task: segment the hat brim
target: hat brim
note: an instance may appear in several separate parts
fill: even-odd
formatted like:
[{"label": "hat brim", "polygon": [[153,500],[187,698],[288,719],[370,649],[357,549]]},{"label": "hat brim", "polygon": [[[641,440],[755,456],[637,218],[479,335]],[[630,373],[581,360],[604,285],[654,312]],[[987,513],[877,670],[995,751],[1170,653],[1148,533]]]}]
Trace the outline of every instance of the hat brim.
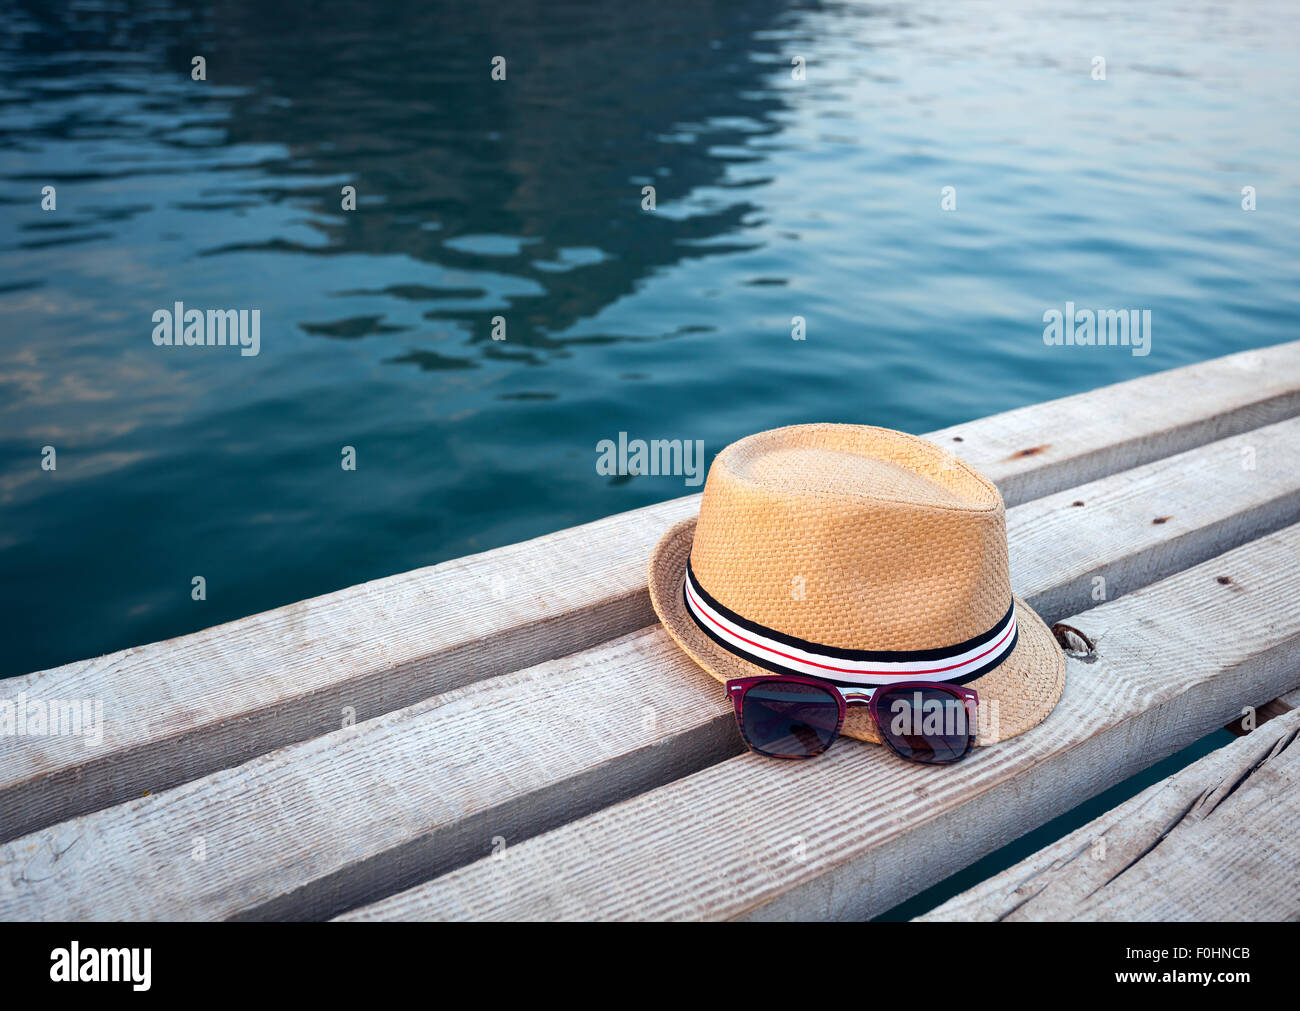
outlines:
[{"label": "hat brim", "polygon": [[[965,684],[979,694],[981,707],[996,701],[995,718],[983,724],[977,745],[991,745],[1018,735],[1042,722],[1058,703],[1064,689],[1066,670],[1065,656],[1045,622],[1018,596],[1013,596],[1018,627],[1018,642],[1009,657],[991,672]],[[769,676],[773,673],[722,648],[700,630],[686,610],[681,589],[694,537],[696,518],[681,521],[668,530],[654,549],[649,563],[648,578],[652,606],[671,637],[701,668],[721,682],[749,676]],[[842,732],[846,736],[878,744],[882,742],[865,708],[849,709]]]}]

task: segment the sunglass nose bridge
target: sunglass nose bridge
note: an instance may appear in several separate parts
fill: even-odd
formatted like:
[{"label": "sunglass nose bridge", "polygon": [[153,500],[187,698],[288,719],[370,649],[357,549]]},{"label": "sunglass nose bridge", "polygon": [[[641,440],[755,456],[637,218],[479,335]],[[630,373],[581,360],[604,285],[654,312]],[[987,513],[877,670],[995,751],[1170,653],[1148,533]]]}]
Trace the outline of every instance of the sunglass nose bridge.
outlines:
[{"label": "sunglass nose bridge", "polygon": [[852,689],[839,689],[844,698],[846,707],[863,706],[869,706],[871,698],[871,692]]}]

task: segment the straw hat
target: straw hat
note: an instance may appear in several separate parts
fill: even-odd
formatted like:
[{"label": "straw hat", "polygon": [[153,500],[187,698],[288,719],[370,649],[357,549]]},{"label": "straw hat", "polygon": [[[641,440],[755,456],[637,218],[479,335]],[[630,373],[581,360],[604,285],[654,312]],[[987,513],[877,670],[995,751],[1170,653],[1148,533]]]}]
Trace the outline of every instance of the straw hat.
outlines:
[{"label": "straw hat", "polygon": [[[652,604],[670,635],[698,664],[720,681],[784,671],[825,677],[847,688],[910,680],[953,681],[977,690],[984,716],[977,744],[986,745],[1013,737],[1043,721],[1064,691],[1065,657],[1046,624],[1010,589],[1004,503],[992,482],[953,455],[920,438],[883,428],[815,423],[756,433],[724,448],[710,467],[698,517],[673,526],[655,548],[648,567]],[[842,731],[850,737],[881,743],[865,708],[850,708]]]}]

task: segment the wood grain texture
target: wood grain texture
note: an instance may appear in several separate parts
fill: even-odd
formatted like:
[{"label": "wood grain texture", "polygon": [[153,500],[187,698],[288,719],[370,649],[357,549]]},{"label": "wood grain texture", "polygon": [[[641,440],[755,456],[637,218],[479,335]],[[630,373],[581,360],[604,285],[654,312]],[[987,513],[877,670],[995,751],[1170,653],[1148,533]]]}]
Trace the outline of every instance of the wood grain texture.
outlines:
[{"label": "wood grain texture", "polygon": [[1078,485],[1095,478],[1295,416],[1300,405],[1295,384],[1300,370],[1300,342],[1290,342],[1263,349],[1244,352],[1148,376],[1085,393],[992,416],[972,425],[957,425],[926,436],[942,446],[947,446],[996,480],[1008,506]]},{"label": "wood grain texture", "polygon": [[[491,852],[494,837],[510,841],[665,781],[679,768],[701,768],[741,750],[726,706],[697,681],[693,666],[658,627],[629,634],[595,651],[473,684],[361,724],[277,751],[164,792],[67,821],[0,846],[0,919],[117,919],[320,918]],[[655,664],[655,678],[629,678],[648,659]]]},{"label": "wood grain texture", "polygon": [[1074,832],[929,912],[920,920],[1041,921],[1090,920],[1266,921],[1300,919],[1300,712],[1293,709],[1151,787]]},{"label": "wood grain texture", "polygon": [[[75,737],[15,738],[0,754],[0,839],[9,839],[68,818],[161,790],[339,728],[347,719],[365,720],[472,682],[572,653],[653,623],[645,582],[645,560],[664,529],[696,510],[699,496],[688,496],[500,549],[376,581],[170,640],[0,682],[0,698],[93,699],[104,703],[106,726],[102,744],[93,748]],[[931,434],[995,479],[1010,504],[1300,413],[1300,341],[1135,379],[1096,391],[1013,411]]]},{"label": "wood grain texture", "polygon": [[[496,838],[511,844],[741,752],[730,708],[715,685],[655,625],[563,659],[452,691],[378,719],[284,749],[166,792],[29,834],[11,847],[24,880],[0,895],[0,916],[70,918],[325,917],[483,857]],[[1206,544],[1238,542],[1300,515],[1300,418],[1090,483],[1086,507],[1072,506],[1074,491],[1013,508],[1008,514],[1015,590],[1052,620],[1090,606],[1093,573],[1105,573],[1114,594],[1202,560]],[[1150,503],[1178,510],[1178,522],[1150,523]],[[1250,438],[1258,466],[1248,472],[1239,465],[1241,438]],[[188,856],[193,839],[204,839],[206,859],[197,863]],[[88,890],[86,878],[107,874],[115,885]],[[1063,538],[1088,545],[1088,551],[1060,550]],[[28,869],[51,860],[44,873]]]},{"label": "wood grain texture", "polygon": [[1292,526],[1069,619],[1096,647],[1087,658],[1071,658],[1064,697],[1045,723],[999,746],[979,750],[959,766],[929,768],[902,762],[880,747],[844,741],[814,762],[781,762],[745,753],[529,840],[341,918],[346,919],[849,919],[873,916],[1214,729],[1245,705],[1257,705],[1295,687],[1300,669],[1300,526]]},{"label": "wood grain texture", "polygon": [[105,727],[102,743],[93,748],[77,737],[12,738],[0,752],[0,840],[172,786],[285,745],[337,730],[348,720],[363,721],[461,685],[568,654],[651,623],[651,617],[644,561],[661,532],[693,511],[689,500],[677,500],[485,553],[369,583],[175,639],[0,682],[0,698],[91,699],[103,702]]},{"label": "wood grain texture", "polygon": [[1300,707],[1300,689],[1283,695],[1249,711],[1227,725],[1224,729],[1239,737],[1253,733],[1258,726]]},{"label": "wood grain texture", "polygon": [[1025,503],[1007,512],[1011,571],[1018,576],[1015,587],[1049,623],[1082,608],[1087,599],[1110,600],[1216,555],[1232,547],[1300,520],[1300,419],[1291,419]]}]

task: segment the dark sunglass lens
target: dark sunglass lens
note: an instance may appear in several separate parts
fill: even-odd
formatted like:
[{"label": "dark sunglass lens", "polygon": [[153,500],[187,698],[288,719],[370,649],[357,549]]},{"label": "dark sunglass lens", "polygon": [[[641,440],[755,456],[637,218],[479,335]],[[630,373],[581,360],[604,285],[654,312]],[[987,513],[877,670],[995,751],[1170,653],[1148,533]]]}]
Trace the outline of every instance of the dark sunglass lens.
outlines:
[{"label": "dark sunglass lens", "polygon": [[774,681],[753,686],[745,693],[742,704],[742,719],[744,736],[751,747],[766,754],[785,757],[804,757],[816,754],[828,747],[836,735],[839,717],[838,702],[830,690],[793,682]]},{"label": "dark sunglass lens", "polygon": [[976,729],[973,718],[962,699],[941,688],[912,688],[886,689],[879,698],[877,712],[880,732],[903,758],[927,764],[939,764],[957,761],[966,755],[972,746]]}]

